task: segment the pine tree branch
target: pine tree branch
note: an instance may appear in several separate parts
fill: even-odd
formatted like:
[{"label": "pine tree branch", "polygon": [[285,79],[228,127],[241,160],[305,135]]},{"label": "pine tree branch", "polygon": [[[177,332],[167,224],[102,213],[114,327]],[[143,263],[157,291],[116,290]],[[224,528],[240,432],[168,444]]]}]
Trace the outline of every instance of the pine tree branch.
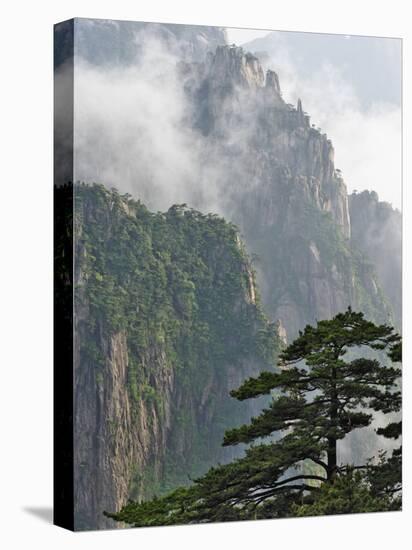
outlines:
[{"label": "pine tree branch", "polygon": [[304,480],[314,480],[323,482],[328,480],[327,479],[327,478],[320,476],[307,474],[307,475],[303,474],[301,475],[293,476],[284,480],[279,481],[274,484],[272,484],[272,489],[275,489],[287,484],[293,481]]}]

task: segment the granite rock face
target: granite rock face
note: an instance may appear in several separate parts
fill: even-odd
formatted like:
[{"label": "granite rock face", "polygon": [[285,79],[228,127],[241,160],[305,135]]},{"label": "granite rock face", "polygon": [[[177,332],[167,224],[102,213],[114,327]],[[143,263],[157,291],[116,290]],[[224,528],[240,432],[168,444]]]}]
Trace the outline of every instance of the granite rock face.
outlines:
[{"label": "granite rock face", "polygon": [[364,191],[360,193],[352,193],[349,197],[349,203],[352,233],[351,239],[354,245],[366,255],[375,267],[381,286],[393,309],[397,326],[401,329],[402,319],[402,217],[399,211],[386,202],[380,201],[376,192]]},{"label": "granite rock face", "polygon": [[219,46],[214,54],[209,53],[203,64],[184,65],[182,76],[195,121],[194,125],[204,137],[205,156],[219,168],[220,202],[223,210],[241,229],[250,251],[259,257],[257,266],[263,302],[271,317],[281,319],[290,339],[307,324],[323,318],[329,318],[350,306],[361,309],[372,318],[383,321],[391,319],[391,310],[384,298],[374,268],[364,260],[351,236],[351,225],[346,185],[339,170],[334,167],[334,151],[331,139],[312,125],[300,99],[296,107],[283,101],[278,77],[274,71],[264,72],[256,57],[235,46]]},{"label": "granite rock face", "polygon": [[[240,196],[254,187],[258,191],[260,186],[270,185],[274,196],[278,195],[280,180],[299,186],[306,200],[312,200],[320,210],[330,212],[346,238],[350,236],[350,226],[346,186],[339,172],[334,167],[334,149],[331,141],[310,123],[310,116],[303,111],[301,99],[296,108],[283,100],[277,74],[271,70],[264,73],[258,59],[240,48],[232,46],[219,46],[214,54],[209,53],[204,64],[184,65],[183,77],[187,83],[187,94],[192,103],[196,125],[209,139],[205,142],[219,148],[220,152],[213,151],[216,158],[235,162],[240,168],[234,175],[235,166],[225,174]],[[222,183],[224,201],[227,187]],[[240,179],[236,177],[241,168],[243,175]],[[272,218],[278,217],[278,212],[272,212]]]}]

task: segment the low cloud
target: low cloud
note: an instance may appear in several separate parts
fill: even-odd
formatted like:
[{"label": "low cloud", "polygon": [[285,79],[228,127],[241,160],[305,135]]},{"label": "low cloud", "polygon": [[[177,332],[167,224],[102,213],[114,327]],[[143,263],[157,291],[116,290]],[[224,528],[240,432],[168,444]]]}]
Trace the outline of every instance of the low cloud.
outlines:
[{"label": "low cloud", "polygon": [[75,98],[75,181],[102,182],[108,187],[114,186],[124,192],[130,192],[147,203],[151,208],[166,209],[175,202],[190,202],[198,191],[194,187],[200,179],[200,161],[201,149],[198,137],[184,121],[190,116],[180,77],[177,71],[177,58],[158,41],[148,35],[138,41],[144,45],[135,64],[129,66],[111,67],[89,65],[81,59],[76,59]]}]

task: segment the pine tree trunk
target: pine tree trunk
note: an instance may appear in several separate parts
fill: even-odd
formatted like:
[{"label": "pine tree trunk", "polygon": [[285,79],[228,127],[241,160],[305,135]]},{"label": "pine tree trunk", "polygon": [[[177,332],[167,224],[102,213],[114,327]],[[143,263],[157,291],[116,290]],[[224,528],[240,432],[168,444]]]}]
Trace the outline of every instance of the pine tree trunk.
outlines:
[{"label": "pine tree trunk", "polygon": [[[330,435],[327,440],[328,441],[327,460],[327,477],[330,481],[334,476],[336,472],[337,466],[337,440],[335,435]],[[338,406],[339,404],[336,386],[336,368],[332,368],[332,373],[331,403],[330,410],[330,426],[333,431],[335,431],[337,427],[338,417]]]},{"label": "pine tree trunk", "polygon": [[330,480],[333,478],[336,472],[337,462],[337,442],[335,438],[328,438],[328,453],[327,451],[328,460],[327,467],[328,465],[327,474],[327,479]]}]

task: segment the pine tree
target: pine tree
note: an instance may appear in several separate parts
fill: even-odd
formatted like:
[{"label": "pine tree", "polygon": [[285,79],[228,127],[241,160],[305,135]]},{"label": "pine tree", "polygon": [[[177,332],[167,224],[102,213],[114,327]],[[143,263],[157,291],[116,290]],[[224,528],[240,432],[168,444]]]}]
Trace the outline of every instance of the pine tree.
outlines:
[{"label": "pine tree", "polygon": [[[251,444],[243,457],[228,464],[213,468],[188,488],[181,488],[165,497],[141,504],[131,502],[118,513],[109,516],[134,525],[152,525],[305,515],[312,513],[335,513],[353,511],[374,511],[378,509],[390,509],[390,488],[396,484],[399,455],[387,460],[383,456],[380,465],[365,464],[357,467],[355,474],[352,465],[338,464],[338,444],[353,430],[370,426],[376,412],[395,413],[400,410],[401,393],[396,384],[401,374],[399,366],[382,364],[376,357],[385,350],[394,362],[400,359],[400,336],[388,325],[376,325],[350,309],[332,319],[319,321],[316,326],[308,326],[280,355],[279,369],[274,372],[265,372],[244,382],[232,395],[240,401],[268,394],[273,396],[270,405],[248,424],[226,432],[223,445]],[[393,422],[379,432],[386,437],[398,437],[401,425]],[[336,510],[332,505],[336,491],[344,495],[353,495],[353,499],[339,504]],[[364,510],[358,509],[365,490],[370,496]]]}]

